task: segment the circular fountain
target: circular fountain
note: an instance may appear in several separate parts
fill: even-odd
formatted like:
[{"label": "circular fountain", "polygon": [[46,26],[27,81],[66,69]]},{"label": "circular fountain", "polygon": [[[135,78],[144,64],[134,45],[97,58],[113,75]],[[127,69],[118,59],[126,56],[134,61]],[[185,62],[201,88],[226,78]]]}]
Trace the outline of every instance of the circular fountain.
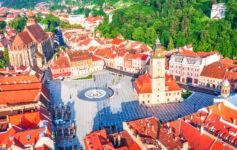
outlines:
[{"label": "circular fountain", "polygon": [[113,94],[114,93],[112,89],[98,87],[96,88],[91,88],[83,90],[78,93],[78,97],[81,99],[89,101],[98,101],[106,99],[109,97],[111,97]]},{"label": "circular fountain", "polygon": [[85,91],[85,96],[90,99],[99,98],[104,97],[106,95],[106,91],[105,91],[101,89],[92,89],[90,90],[86,92]]}]

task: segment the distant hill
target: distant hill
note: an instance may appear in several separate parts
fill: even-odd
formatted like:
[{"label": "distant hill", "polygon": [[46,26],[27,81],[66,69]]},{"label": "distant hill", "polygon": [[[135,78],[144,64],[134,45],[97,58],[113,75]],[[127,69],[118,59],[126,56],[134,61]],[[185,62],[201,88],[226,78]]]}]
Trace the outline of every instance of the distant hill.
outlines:
[{"label": "distant hill", "polygon": [[33,8],[37,3],[42,2],[53,2],[55,3],[63,1],[61,0],[3,0],[3,5],[1,6],[5,6],[5,7],[18,9],[25,8]]},{"label": "distant hill", "polygon": [[[113,21],[109,24],[107,18],[97,29],[101,31],[103,37],[107,37],[114,38],[121,34],[126,38],[143,42],[152,46],[156,39],[157,34],[158,32],[162,45],[164,46],[169,50],[175,47],[180,47],[189,44],[193,44],[195,51],[203,51],[207,52],[212,51],[217,51],[226,57],[232,58],[237,55],[237,5],[236,0],[138,0],[139,2],[129,7],[119,9],[113,12]],[[215,20],[209,19],[212,5],[221,2],[225,3],[226,9],[226,17],[220,20]]]}]

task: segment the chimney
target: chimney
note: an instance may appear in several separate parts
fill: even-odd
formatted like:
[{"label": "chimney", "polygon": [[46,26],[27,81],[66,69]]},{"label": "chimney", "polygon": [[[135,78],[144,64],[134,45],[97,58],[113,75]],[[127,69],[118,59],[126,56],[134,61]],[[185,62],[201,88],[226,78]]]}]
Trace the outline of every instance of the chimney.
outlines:
[{"label": "chimney", "polygon": [[22,130],[22,119],[20,119],[20,126]]},{"label": "chimney", "polygon": [[212,114],[212,109],[210,109],[209,113]]},{"label": "chimney", "polygon": [[204,129],[203,125],[202,127],[201,125],[200,131],[200,135],[203,135]]},{"label": "chimney", "polygon": [[234,126],[236,123],[236,119],[234,119],[233,122]]},{"label": "chimney", "polygon": [[159,137],[161,125],[159,121],[157,121],[158,128],[157,129],[157,135],[156,139],[159,139]]},{"label": "chimney", "polygon": [[117,146],[116,145],[116,137],[114,135],[113,140],[113,145]]},{"label": "chimney", "polygon": [[151,124],[152,131],[155,132],[154,126],[155,125]]},{"label": "chimney", "polygon": [[218,107],[219,111],[221,108],[221,104],[219,102]]},{"label": "chimney", "polygon": [[121,141],[121,137],[119,133],[118,138],[118,147],[120,147]]},{"label": "chimney", "polygon": [[169,129],[169,133],[172,133],[172,131],[170,127]]}]

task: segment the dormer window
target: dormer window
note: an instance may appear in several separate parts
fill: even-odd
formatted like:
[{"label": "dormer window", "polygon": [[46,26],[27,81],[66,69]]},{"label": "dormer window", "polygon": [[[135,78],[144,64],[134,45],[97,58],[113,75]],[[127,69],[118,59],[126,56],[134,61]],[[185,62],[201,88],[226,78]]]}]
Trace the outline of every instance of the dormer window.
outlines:
[{"label": "dormer window", "polygon": [[31,135],[27,135],[27,140],[29,141],[31,137],[29,136]]}]

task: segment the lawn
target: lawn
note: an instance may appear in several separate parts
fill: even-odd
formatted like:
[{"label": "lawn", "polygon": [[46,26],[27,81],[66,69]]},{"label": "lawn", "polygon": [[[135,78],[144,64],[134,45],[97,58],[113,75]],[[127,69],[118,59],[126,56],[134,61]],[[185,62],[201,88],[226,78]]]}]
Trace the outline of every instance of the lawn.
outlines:
[{"label": "lawn", "polygon": [[182,98],[186,99],[193,94],[192,93],[192,92],[187,91],[183,93],[182,94]]},{"label": "lawn", "polygon": [[80,78],[74,79],[75,80],[81,80],[92,79],[92,75],[88,75],[88,76]]}]

